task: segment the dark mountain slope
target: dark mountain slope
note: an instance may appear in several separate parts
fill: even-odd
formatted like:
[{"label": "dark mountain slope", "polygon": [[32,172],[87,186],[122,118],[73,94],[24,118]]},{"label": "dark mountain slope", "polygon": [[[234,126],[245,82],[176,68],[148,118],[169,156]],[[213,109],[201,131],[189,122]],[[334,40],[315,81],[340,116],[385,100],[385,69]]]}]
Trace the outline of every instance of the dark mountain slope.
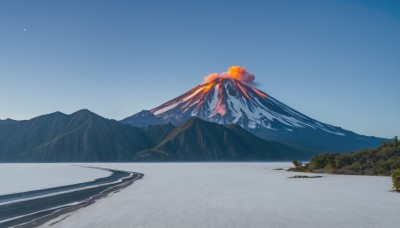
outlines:
[{"label": "dark mountain slope", "polygon": [[193,117],[188,121],[172,130],[158,145],[151,149],[140,152],[135,155],[135,160],[190,161],[245,161],[268,160],[289,160],[294,158],[301,159],[309,158],[310,155],[302,151],[294,149],[280,143],[267,141],[257,137],[243,129],[237,126],[231,125],[227,127],[218,124],[212,123]]},{"label": "dark mountain slope", "polygon": [[162,124],[154,125],[150,125],[144,128],[143,127],[143,131],[146,136],[152,144],[154,146],[155,146],[159,143],[166,137],[167,137],[170,132],[175,129],[175,126],[171,123],[167,123],[169,124]]},{"label": "dark mountain slope", "polygon": [[7,118],[9,119],[1,120],[0,121],[0,125],[5,125],[17,123],[19,121],[14,120]]},{"label": "dark mountain slope", "polygon": [[146,110],[142,110],[142,111],[133,115],[122,120],[121,121],[122,123],[131,125],[137,127],[146,127],[150,125],[152,125],[165,124],[169,122],[158,117],[151,112]]},{"label": "dark mountain slope", "polygon": [[251,132],[260,137],[275,141],[281,142],[292,147],[301,149],[302,150],[313,151],[315,154],[323,152],[332,153],[345,153],[357,150],[376,147],[378,145],[383,141],[387,141],[387,139],[360,135],[344,129],[339,128],[346,136],[337,135],[312,129],[301,128],[299,129],[294,129],[290,132],[280,131],[265,129],[259,129],[251,130]]},{"label": "dark mountain slope", "polygon": [[171,124],[151,125],[145,128],[138,128],[112,120],[106,119],[87,110],[81,110],[70,115],[58,112],[23,121],[19,121],[13,124],[0,125],[0,162],[106,162],[129,161],[259,161],[305,159],[311,157],[307,153],[284,145],[280,143],[263,140],[238,126],[232,125],[226,126],[209,122],[193,117],[183,124],[177,127]]},{"label": "dark mountain slope", "polygon": [[17,124],[7,125],[0,126],[0,160],[14,162],[72,162],[77,161],[81,162],[110,161],[126,161],[131,160],[133,153],[147,148],[152,145],[139,129],[129,126],[123,125],[114,120],[109,120],[99,116],[87,110],[81,110],[70,115],[66,115],[59,112],[42,116],[26,121],[22,121]]}]

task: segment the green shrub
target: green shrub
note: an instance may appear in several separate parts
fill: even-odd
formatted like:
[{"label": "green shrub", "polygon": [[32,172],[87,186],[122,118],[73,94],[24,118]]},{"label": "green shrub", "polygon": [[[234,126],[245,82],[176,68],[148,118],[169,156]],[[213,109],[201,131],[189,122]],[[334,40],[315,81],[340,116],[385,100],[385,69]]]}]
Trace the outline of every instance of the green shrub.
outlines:
[{"label": "green shrub", "polygon": [[[306,164],[302,164],[297,161],[293,161],[293,165],[297,168],[292,168],[292,171],[321,172],[325,172],[337,174],[380,175],[390,176],[394,169],[400,169],[400,143],[398,137],[394,137],[393,141],[384,141],[381,146],[374,148],[361,150],[356,152],[341,154],[320,154],[313,157],[310,162]],[[395,190],[400,192],[400,184],[396,184]],[[400,182],[398,179],[396,183]],[[392,181],[395,183],[395,180]]]},{"label": "green shrub", "polygon": [[329,163],[331,167],[335,167],[335,157],[339,154],[321,154],[319,155],[314,156],[310,162],[310,166],[309,164],[311,170],[318,169],[324,169]]},{"label": "green shrub", "polygon": [[400,168],[396,169],[395,169],[391,175],[393,184],[393,190],[398,191],[400,191]]}]

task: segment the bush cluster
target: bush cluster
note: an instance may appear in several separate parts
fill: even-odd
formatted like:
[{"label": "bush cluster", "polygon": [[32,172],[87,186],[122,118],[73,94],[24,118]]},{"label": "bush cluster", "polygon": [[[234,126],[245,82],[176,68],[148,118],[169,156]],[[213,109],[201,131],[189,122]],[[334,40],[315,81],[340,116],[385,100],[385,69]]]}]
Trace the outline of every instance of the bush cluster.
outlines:
[{"label": "bush cluster", "polygon": [[382,145],[373,149],[367,149],[355,152],[344,154],[321,154],[314,156],[308,164],[304,164],[291,169],[291,170],[295,171],[318,172],[325,172],[337,174],[347,174],[370,175],[381,175],[388,176],[392,174],[396,169],[400,168],[400,144],[397,137],[396,137],[390,142],[382,142]]},{"label": "bush cluster", "polygon": [[400,191],[400,168],[399,168],[395,170],[394,170],[391,176],[392,178],[393,186],[393,190],[396,191]]}]

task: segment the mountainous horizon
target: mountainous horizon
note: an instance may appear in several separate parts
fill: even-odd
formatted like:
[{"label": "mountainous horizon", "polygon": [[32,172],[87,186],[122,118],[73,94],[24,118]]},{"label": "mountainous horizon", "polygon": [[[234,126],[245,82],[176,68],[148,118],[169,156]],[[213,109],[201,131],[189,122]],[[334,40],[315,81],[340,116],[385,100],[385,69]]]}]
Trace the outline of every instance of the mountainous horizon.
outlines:
[{"label": "mountainous horizon", "polygon": [[360,135],[348,130],[321,122],[307,116],[284,104],[270,95],[256,88],[255,77],[244,68],[239,66],[232,66],[227,72],[210,74],[205,78],[203,83],[185,93],[150,110],[144,110],[120,121],[106,119],[86,109],[80,110],[69,115],[57,112],[22,121],[18,121],[10,119],[0,120],[0,161],[152,161],[170,161],[241,160],[270,160],[306,158],[321,152],[336,153],[343,153],[377,146],[387,139]]},{"label": "mountainous horizon", "polygon": [[12,119],[8,118],[3,120],[0,119],[0,125],[11,124],[18,122],[16,121],[18,120],[14,120]]},{"label": "mountainous horizon", "polygon": [[0,162],[115,162],[138,161],[248,161],[289,160],[293,158],[300,159],[306,159],[311,157],[310,153],[289,147],[280,143],[267,141],[257,137],[250,133],[235,126],[226,127],[218,124],[204,121],[194,117],[177,127],[171,124],[151,125],[145,128],[139,128],[124,124],[117,121],[104,118],[86,109],[82,109],[69,115],[59,112],[49,114],[23,121],[18,121],[8,124],[0,124]]},{"label": "mountainous horizon", "polygon": [[122,161],[130,159],[132,151],[139,151],[148,147],[149,143],[146,138],[142,137],[139,129],[128,126],[123,126],[118,122],[114,120],[108,120],[88,110],[82,109],[69,115],[59,112],[44,115],[25,121],[19,121],[13,124],[4,125],[0,125],[0,161],[31,162],[50,162],[69,161],[73,162],[97,160],[98,161]]},{"label": "mountainous horizon", "polygon": [[187,92],[148,111],[144,110],[120,121],[135,126],[142,127],[152,124],[160,124],[170,122],[178,125],[194,116],[212,122],[225,125],[234,124],[240,126],[262,138],[277,141],[304,150],[319,152],[345,152],[377,146],[384,139],[380,138],[360,135],[350,131],[315,120],[293,109],[266,93],[261,91],[254,87],[254,81],[255,77],[240,66],[232,66],[228,71],[221,74],[215,73],[206,77],[204,83],[195,87]]}]

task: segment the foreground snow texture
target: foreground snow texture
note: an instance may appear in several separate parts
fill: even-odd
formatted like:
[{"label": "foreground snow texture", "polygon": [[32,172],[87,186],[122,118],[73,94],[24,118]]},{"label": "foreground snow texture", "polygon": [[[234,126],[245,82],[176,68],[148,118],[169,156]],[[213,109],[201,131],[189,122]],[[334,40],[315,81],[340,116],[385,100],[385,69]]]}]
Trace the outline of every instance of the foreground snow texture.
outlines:
[{"label": "foreground snow texture", "polygon": [[[282,167],[289,167],[289,163],[200,163],[136,164],[92,164],[90,165],[141,172],[145,174],[143,179],[123,190],[88,207],[80,209],[61,221],[50,227],[60,227],[387,227],[398,227],[400,220],[399,214],[400,206],[400,194],[389,192],[391,185],[390,177],[344,176],[325,175],[321,178],[303,179],[289,179],[294,173],[272,169]],[[62,218],[46,223],[43,227]]]},{"label": "foreground snow texture", "polygon": [[111,172],[103,170],[74,166],[71,164],[17,164],[10,163],[8,164],[0,164],[0,195],[23,192],[42,189],[85,182],[91,181],[103,177],[110,176]]}]

